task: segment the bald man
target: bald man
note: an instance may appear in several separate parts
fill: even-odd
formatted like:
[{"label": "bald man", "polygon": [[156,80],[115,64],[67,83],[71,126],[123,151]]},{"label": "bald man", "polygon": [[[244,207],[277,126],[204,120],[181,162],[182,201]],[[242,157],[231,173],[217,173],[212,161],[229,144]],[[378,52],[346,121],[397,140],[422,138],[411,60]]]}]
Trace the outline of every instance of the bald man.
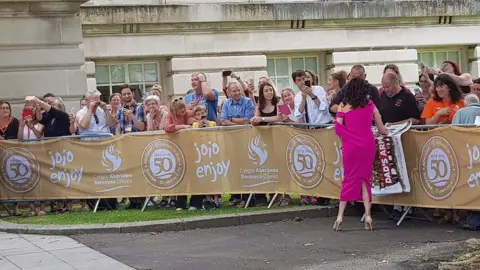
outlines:
[{"label": "bald man", "polygon": [[393,73],[385,73],[382,78],[382,85],[384,90],[380,97],[379,111],[382,117],[384,124],[388,123],[393,125],[400,124],[410,121],[415,125],[420,124],[421,122],[421,113],[418,108],[416,99],[412,93],[401,85],[400,77]]},{"label": "bald man", "polygon": [[[340,91],[333,99],[330,104],[330,105],[329,109],[331,114],[336,114],[338,109],[339,104],[343,101],[345,91],[347,84],[345,84]],[[353,79],[354,78],[359,78],[366,79],[365,68],[361,65],[354,65],[351,69],[351,71],[349,75],[349,80]],[[379,103],[379,93],[378,88],[371,84],[368,84],[370,94],[370,98],[377,107],[378,109]]]}]

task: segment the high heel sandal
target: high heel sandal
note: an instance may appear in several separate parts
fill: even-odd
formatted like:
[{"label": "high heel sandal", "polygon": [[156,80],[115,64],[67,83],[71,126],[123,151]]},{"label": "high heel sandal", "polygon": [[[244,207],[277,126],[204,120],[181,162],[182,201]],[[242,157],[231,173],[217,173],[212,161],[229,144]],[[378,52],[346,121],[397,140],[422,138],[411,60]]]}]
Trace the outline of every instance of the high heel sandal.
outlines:
[{"label": "high heel sandal", "polygon": [[373,231],[373,224],[372,226],[373,221],[371,217],[372,216],[366,216],[365,219],[364,223],[365,225],[365,230]]},{"label": "high heel sandal", "polygon": [[343,222],[343,218],[337,218],[333,226],[333,228],[336,232],[337,231],[341,230],[341,226]]}]

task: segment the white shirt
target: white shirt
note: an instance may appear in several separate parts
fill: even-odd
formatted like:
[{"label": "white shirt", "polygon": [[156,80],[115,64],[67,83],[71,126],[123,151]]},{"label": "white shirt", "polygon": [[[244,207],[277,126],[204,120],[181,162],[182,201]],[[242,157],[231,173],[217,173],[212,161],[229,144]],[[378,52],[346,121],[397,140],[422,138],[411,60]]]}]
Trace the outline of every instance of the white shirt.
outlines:
[{"label": "white shirt", "polygon": [[[23,138],[21,138],[25,140],[32,139],[37,139],[37,137],[33,131],[27,126],[24,126],[23,134]],[[39,123],[38,123],[34,125],[34,128],[38,130],[41,129],[42,125]]]},{"label": "white shirt", "polygon": [[[327,124],[331,122],[332,118],[329,111],[329,102],[327,98],[327,95],[324,89],[320,86],[312,86],[312,90],[313,94],[317,97],[320,102],[319,106],[316,105],[314,100],[309,96],[307,96],[306,101],[307,110],[309,123],[314,125],[315,124]],[[300,114],[299,107],[302,101],[302,92],[299,92],[295,97],[294,102],[295,106],[295,110],[294,115],[298,117],[304,116],[305,112]]]},{"label": "white shirt", "polygon": [[[94,116],[92,115],[90,124],[88,129],[84,129],[79,126],[78,125],[79,135],[91,134],[100,133],[110,133],[110,132],[106,119],[106,114],[105,112],[102,108],[98,107],[95,114],[98,118],[98,124],[97,124]],[[78,111],[76,115],[77,119],[85,117],[88,111],[88,109],[86,106],[79,111]]]}]

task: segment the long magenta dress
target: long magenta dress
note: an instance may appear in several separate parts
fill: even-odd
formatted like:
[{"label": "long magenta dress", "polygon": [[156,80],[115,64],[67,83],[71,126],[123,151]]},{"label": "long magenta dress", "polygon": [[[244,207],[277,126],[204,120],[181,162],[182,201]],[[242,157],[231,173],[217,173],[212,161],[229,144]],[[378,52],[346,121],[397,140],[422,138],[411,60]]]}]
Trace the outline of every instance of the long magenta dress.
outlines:
[{"label": "long magenta dress", "polygon": [[342,139],[343,143],[342,151],[344,171],[344,178],[341,189],[340,201],[362,201],[362,180],[366,183],[370,201],[372,200],[371,187],[371,181],[372,173],[376,151],[376,147],[375,138],[372,129],[372,121],[374,113],[375,105],[370,101],[367,106],[354,109],[345,113],[341,112],[337,113],[337,118],[344,118],[343,124],[335,123],[336,134]]}]

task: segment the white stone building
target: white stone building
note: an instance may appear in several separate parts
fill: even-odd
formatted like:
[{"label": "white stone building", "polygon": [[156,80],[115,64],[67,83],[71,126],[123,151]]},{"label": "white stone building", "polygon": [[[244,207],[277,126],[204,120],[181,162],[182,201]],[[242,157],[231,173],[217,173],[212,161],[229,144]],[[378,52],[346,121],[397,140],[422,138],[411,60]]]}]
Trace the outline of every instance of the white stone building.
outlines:
[{"label": "white stone building", "polygon": [[[18,41],[18,29],[5,30],[5,16],[0,19],[0,33],[7,34],[7,46],[0,41],[0,56],[10,54],[10,61],[1,63],[0,78],[6,78],[17,92],[7,93],[2,89],[0,97],[19,101],[25,91],[43,95],[49,88],[71,101],[78,100],[87,87],[81,80],[79,67],[85,58],[89,87],[96,87],[106,96],[118,90],[121,84],[126,83],[147,91],[155,83],[161,84],[169,95],[183,95],[190,87],[190,74],[196,70],[206,73],[214,88],[220,90],[222,69],[232,69],[239,71],[244,79],[255,79],[268,74],[280,88],[293,85],[289,75],[296,69],[310,69],[321,75],[321,82],[324,86],[330,71],[343,69],[347,70],[355,63],[366,65],[369,82],[379,84],[384,64],[394,63],[399,65],[406,84],[414,84],[418,79],[417,62],[422,61],[429,66],[438,67],[443,60],[451,60],[459,63],[462,70],[470,72],[474,78],[479,77],[480,57],[480,0],[406,0],[384,1],[330,0],[100,0],[92,0],[82,4],[78,17],[71,17],[82,0],[63,1],[59,0],[17,0],[17,2],[42,2],[51,15],[55,16],[61,39],[54,47],[48,47],[49,54],[26,49],[30,58],[18,68],[30,74],[17,77],[12,84],[12,74],[7,69],[24,57],[19,54],[13,56],[12,40]],[[50,62],[58,70],[68,66],[68,70],[49,74],[47,87],[25,90],[26,85],[34,86],[41,73],[34,75],[28,67],[34,64],[40,66]],[[53,21],[31,20],[25,42],[35,43],[40,38],[47,47],[52,36],[38,34],[48,31]],[[5,8],[4,0],[0,0],[0,14],[15,14],[18,10]],[[79,55],[81,51],[74,47],[81,43],[78,25],[81,20],[84,58]],[[8,18],[20,28],[21,21]]]}]

